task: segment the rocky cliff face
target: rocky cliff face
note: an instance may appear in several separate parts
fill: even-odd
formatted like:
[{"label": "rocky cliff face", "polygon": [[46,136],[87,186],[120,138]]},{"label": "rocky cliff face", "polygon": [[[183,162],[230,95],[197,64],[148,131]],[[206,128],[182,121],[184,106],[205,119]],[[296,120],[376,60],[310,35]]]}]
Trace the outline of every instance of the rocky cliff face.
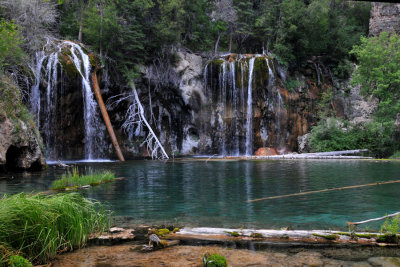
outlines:
[{"label": "rocky cliff face", "polygon": [[[312,60],[304,69],[290,74],[290,78],[286,81],[286,75],[276,61],[264,55],[227,55],[209,61],[204,57],[185,52],[178,52],[179,60],[169,76],[172,82],[162,85],[146,78],[138,86],[143,103],[152,122],[153,127],[169,154],[190,155],[200,154],[237,155],[253,155],[258,148],[265,147],[275,148],[282,153],[298,150],[297,137],[306,134],[317,121],[319,114],[321,98],[330,92],[334,91],[329,72],[317,59]],[[328,107],[332,115],[345,117],[346,102],[334,93]],[[136,143],[127,142],[122,133],[119,133],[126,153],[145,155]],[[117,126],[122,116],[116,116],[123,111],[111,111]]]},{"label": "rocky cliff face", "polygon": [[383,31],[400,33],[400,4],[386,3],[376,3],[372,3],[370,22],[369,31],[371,36],[377,36]]},{"label": "rocky cliff face", "polygon": [[21,103],[19,92],[19,89],[7,78],[1,75],[0,80],[0,171],[40,170],[45,164],[45,160],[42,149],[42,141],[29,112]]}]

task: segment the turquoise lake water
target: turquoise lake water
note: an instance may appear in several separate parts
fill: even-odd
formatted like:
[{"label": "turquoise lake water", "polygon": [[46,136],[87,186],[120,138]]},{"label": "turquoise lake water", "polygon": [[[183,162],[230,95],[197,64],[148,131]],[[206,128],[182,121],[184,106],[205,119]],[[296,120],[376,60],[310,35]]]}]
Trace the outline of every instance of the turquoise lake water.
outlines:
[{"label": "turquoise lake water", "polygon": [[[109,169],[116,173],[116,177],[124,177],[124,180],[79,191],[86,196],[104,202],[116,216],[129,216],[134,223],[161,224],[178,224],[188,226],[263,228],[273,228],[290,227],[294,229],[346,229],[346,221],[357,221],[381,216],[400,210],[400,184],[383,185],[322,193],[255,202],[247,202],[251,199],[345,186],[357,185],[390,180],[400,180],[400,162],[392,161],[357,160],[279,160],[257,161],[218,161],[180,160],[175,162],[139,161],[100,163],[80,163],[78,168]],[[52,181],[60,177],[64,170],[50,166],[48,170],[39,173],[27,174],[0,174],[0,194],[9,193],[45,191],[49,189]],[[370,225],[372,229],[378,225]]]}]

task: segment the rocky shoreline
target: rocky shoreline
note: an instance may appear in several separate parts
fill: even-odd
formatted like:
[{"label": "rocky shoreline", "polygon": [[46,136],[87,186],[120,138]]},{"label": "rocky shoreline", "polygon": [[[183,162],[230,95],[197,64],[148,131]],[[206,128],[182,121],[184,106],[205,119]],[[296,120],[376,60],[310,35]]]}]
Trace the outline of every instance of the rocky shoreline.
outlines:
[{"label": "rocky shoreline", "polygon": [[112,228],[110,234],[105,234],[92,240],[89,247],[60,255],[53,261],[51,266],[202,266],[201,258],[203,254],[209,252],[221,254],[227,258],[229,266],[383,266],[400,266],[399,244],[393,244],[377,242],[377,237],[383,235],[378,233],[356,233],[361,237],[351,236],[351,233],[321,230],[304,231],[296,230],[264,230],[242,229],[206,228],[184,228],[176,233],[169,233],[161,238],[173,242],[173,246],[146,252],[142,248],[147,241],[147,235],[148,231],[155,228],[141,225],[134,229]]}]

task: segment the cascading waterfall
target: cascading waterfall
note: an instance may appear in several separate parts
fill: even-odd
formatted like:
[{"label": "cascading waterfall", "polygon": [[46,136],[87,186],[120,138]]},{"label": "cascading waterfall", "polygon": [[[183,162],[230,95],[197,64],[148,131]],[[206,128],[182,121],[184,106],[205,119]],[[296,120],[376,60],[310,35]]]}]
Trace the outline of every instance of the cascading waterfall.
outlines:
[{"label": "cascading waterfall", "polygon": [[252,142],[253,136],[253,131],[252,126],[253,126],[252,122],[253,118],[253,111],[252,104],[253,106],[252,91],[253,87],[252,89],[253,74],[255,58],[251,58],[249,64],[249,71],[248,90],[247,107],[246,128],[246,155],[248,156],[253,154],[253,146]]},{"label": "cascading waterfall", "polygon": [[[287,137],[280,137],[281,132],[285,129],[287,121],[281,122],[281,114],[285,108],[283,97],[280,90],[276,84],[276,67],[271,59],[264,55],[224,55],[220,58],[209,61],[204,70],[205,92],[209,93],[209,103],[203,107],[204,114],[209,114],[210,118],[205,120],[200,128],[205,130],[199,136],[204,140],[210,138],[209,152],[225,156],[237,156],[242,155],[251,156],[258,147],[272,147],[279,148],[282,141],[286,141]],[[209,125],[208,129],[205,125]]]},{"label": "cascading waterfall", "polygon": [[[71,47],[70,51],[76,68],[82,77],[82,85],[84,101],[85,135],[85,155],[86,159],[91,160],[95,158],[96,153],[96,149],[95,144],[97,135],[102,131],[98,131],[98,126],[101,120],[100,119],[97,111],[98,107],[96,102],[94,96],[90,83],[90,75],[91,67],[89,57],[88,55],[84,53],[81,47],[73,42],[66,41],[63,43],[70,45]],[[81,66],[83,66],[83,71],[81,70]],[[104,137],[100,138],[104,140]],[[79,59],[78,54],[80,57]]]},{"label": "cascading waterfall", "polygon": [[[37,52],[35,66],[33,70],[36,79],[35,83],[32,87],[30,96],[31,112],[36,116],[38,128],[44,132],[44,140],[46,144],[46,154],[48,160],[56,160],[62,155],[62,151],[57,151],[56,146],[58,141],[53,130],[56,120],[58,112],[57,101],[58,81],[59,77],[58,68],[62,66],[59,61],[63,49],[68,49],[69,52],[67,56],[74,66],[81,77],[83,102],[84,126],[85,129],[84,134],[85,138],[84,143],[84,156],[88,161],[102,156],[102,147],[104,143],[104,131],[101,129],[102,121],[99,117],[98,106],[95,100],[90,83],[90,76],[91,66],[89,57],[78,44],[68,41],[64,41],[52,46],[53,53],[47,53],[44,51]],[[47,85],[45,97],[45,101],[41,101],[40,87],[42,79],[46,79]],[[44,122],[43,127],[40,124],[41,114]],[[42,104],[46,104],[44,108],[40,108]]]},{"label": "cascading waterfall", "polygon": [[233,99],[233,120],[234,136],[234,147],[233,151],[235,156],[239,156],[240,153],[239,148],[239,137],[238,112],[238,99],[236,96],[238,92],[238,89],[236,85],[236,79],[235,70],[236,72],[235,66],[235,62],[231,62],[230,64],[232,87],[233,88],[232,92],[231,99]]},{"label": "cascading waterfall", "polygon": [[31,109],[31,113],[35,115],[36,117],[37,122],[37,126],[40,127],[40,93],[39,89],[41,76],[41,71],[44,59],[46,58],[44,51],[40,51],[38,52],[37,52],[35,56],[36,56],[35,68],[32,68],[33,73],[35,74],[36,80],[31,90],[30,99]]},{"label": "cascading waterfall", "polygon": [[47,76],[46,103],[46,108],[44,128],[44,140],[46,145],[46,149],[47,157],[53,159],[56,157],[55,142],[56,144],[55,136],[51,132],[51,125],[56,125],[56,121],[57,113],[56,115],[57,107],[57,101],[52,101],[53,99],[57,99],[57,74],[58,56],[55,52],[48,57],[48,58],[45,76]]}]

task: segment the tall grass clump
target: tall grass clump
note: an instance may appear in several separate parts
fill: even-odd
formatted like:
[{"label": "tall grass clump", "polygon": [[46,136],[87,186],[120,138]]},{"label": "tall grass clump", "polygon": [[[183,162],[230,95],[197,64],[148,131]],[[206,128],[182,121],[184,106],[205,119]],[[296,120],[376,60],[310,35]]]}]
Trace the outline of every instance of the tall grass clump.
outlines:
[{"label": "tall grass clump", "polygon": [[98,184],[110,182],[115,180],[115,174],[108,170],[93,172],[90,168],[87,174],[80,175],[77,167],[74,167],[71,172],[67,172],[66,174],[63,174],[61,179],[55,180],[52,184],[51,189],[56,190],[60,190],[70,188],[78,188],[83,186],[92,185],[98,185]]},{"label": "tall grass clump", "polygon": [[0,243],[6,244],[11,248],[32,261],[39,262],[45,262],[54,257],[59,252],[81,247],[87,242],[90,233],[100,233],[108,229],[110,218],[110,213],[104,209],[100,203],[89,200],[77,193],[50,195],[51,196],[39,195],[29,195],[25,193],[21,193],[11,196],[4,196],[0,201]]}]

